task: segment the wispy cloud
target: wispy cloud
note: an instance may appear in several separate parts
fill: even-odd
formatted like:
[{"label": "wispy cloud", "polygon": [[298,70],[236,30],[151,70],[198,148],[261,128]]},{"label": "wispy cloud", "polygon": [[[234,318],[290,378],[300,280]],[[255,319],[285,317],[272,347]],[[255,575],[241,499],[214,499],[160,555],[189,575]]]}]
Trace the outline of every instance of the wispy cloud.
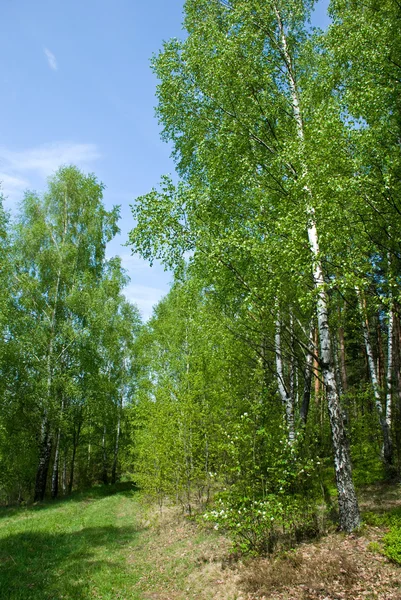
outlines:
[{"label": "wispy cloud", "polygon": [[42,184],[45,178],[52,174],[62,165],[74,164],[85,169],[101,156],[97,146],[93,144],[82,144],[71,142],[58,142],[18,151],[12,150],[0,146],[0,176],[1,188],[5,196],[14,201],[17,195],[21,198],[23,190],[37,184],[38,178]]},{"label": "wispy cloud", "polygon": [[48,144],[30,149],[19,151],[12,151],[6,148],[0,147],[0,161],[5,161],[10,169],[20,171],[38,171],[41,175],[46,177],[63,165],[74,164],[84,166],[100,158],[100,154],[95,144],[83,144],[68,142],[58,142],[56,143]]},{"label": "wispy cloud", "polygon": [[124,253],[119,253],[122,263],[122,267],[130,273],[135,272],[135,273],[142,272],[147,272],[149,268],[149,262],[143,259],[140,256],[122,252]]},{"label": "wispy cloud", "polygon": [[167,292],[166,290],[161,288],[148,286],[140,284],[131,283],[124,289],[124,294],[129,301],[137,305],[144,320],[150,319],[153,311],[153,308]]},{"label": "wispy cloud", "polygon": [[49,49],[45,47],[44,49],[44,53],[47,59],[49,67],[53,70],[56,71],[58,70],[58,66],[57,61],[55,56]]}]

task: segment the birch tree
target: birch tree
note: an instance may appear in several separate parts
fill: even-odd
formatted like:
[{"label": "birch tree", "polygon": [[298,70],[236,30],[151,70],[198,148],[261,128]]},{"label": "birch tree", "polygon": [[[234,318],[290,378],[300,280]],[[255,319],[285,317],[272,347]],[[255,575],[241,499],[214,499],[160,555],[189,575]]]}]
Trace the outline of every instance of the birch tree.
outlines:
[{"label": "birch tree", "polygon": [[[64,358],[85,331],[80,313],[74,312],[71,301],[75,293],[83,294],[100,280],[103,267],[105,244],[116,232],[117,210],[107,213],[102,206],[102,187],[93,176],[85,176],[72,166],[60,170],[49,183],[49,190],[42,200],[36,194],[27,194],[22,205],[22,213],[16,226],[15,241],[17,256],[16,280],[20,290],[19,303],[35,322],[37,368],[40,375],[39,386],[41,422],[38,465],[36,477],[35,499],[40,501],[44,497],[54,438],[54,420],[64,408],[62,394],[60,399],[57,390]],[[75,327],[68,327],[75,321]]]},{"label": "birch tree", "polygon": [[[319,228],[325,232],[321,201],[326,192],[320,188],[318,165],[309,159],[308,144],[314,127],[305,125],[313,110],[308,104],[308,79],[311,75],[306,23],[312,4],[307,2],[187,2],[185,24],[189,35],[185,42],[171,41],[154,63],[161,82],[159,89],[159,114],[164,127],[164,136],[173,142],[178,171],[189,187],[181,208],[186,217],[182,221],[181,238],[188,228],[193,235],[184,235],[189,244],[203,256],[214,256],[202,243],[205,239],[202,227],[223,232],[217,245],[239,278],[247,285],[246,276],[231,263],[237,249],[258,248],[259,261],[251,263],[259,269],[275,259],[278,268],[265,275],[265,284],[273,301],[275,278],[287,280],[286,286],[295,287],[298,283],[298,290],[316,311],[320,344],[319,363],[325,385],[331,425],[340,513],[340,526],[349,532],[359,524],[359,515],[335,374],[331,333],[329,327],[329,307]],[[156,252],[169,244],[168,236],[157,230],[156,219],[149,224],[149,201],[144,212],[137,210],[139,225],[132,237],[147,255],[150,250],[149,242],[140,244],[141,227],[154,235]],[[266,304],[266,290],[250,286],[254,300],[259,293]],[[163,215],[164,227],[171,221],[171,213]],[[314,288],[313,296],[306,290],[311,283]],[[160,203],[153,217],[164,209]],[[175,212],[181,210],[173,203]],[[308,348],[307,335],[304,344]]]}]

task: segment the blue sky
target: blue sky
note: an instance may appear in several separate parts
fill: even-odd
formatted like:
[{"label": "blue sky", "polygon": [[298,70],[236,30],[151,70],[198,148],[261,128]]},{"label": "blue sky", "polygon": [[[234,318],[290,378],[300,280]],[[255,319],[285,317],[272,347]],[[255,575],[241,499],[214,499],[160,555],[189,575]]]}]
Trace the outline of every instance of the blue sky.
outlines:
[{"label": "blue sky", "polygon": [[[13,209],[27,188],[43,191],[48,176],[63,164],[76,164],[84,170],[94,172],[106,186],[105,205],[121,204],[121,234],[108,248],[108,255],[120,254],[132,280],[125,293],[130,300],[136,302],[145,318],[150,316],[153,305],[168,291],[171,276],[157,263],[151,268],[138,257],[132,257],[128,248],[122,246],[133,223],[129,205],[134,199],[157,185],[162,174],[174,172],[169,147],[159,139],[160,129],[154,114],[156,80],[149,66],[150,57],[160,49],[164,40],[184,35],[181,27],[183,1],[90,0],[1,0],[0,41],[0,180],[7,199],[4,206]],[[326,12],[328,0],[319,0],[312,23],[325,28],[328,22]]]}]

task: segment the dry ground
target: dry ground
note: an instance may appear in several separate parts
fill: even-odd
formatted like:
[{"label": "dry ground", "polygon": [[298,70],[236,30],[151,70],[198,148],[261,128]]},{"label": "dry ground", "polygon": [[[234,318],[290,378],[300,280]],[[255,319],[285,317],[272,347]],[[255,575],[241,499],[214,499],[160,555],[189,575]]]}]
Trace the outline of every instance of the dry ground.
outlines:
[{"label": "dry ground", "polygon": [[[301,544],[298,548],[273,559],[234,559],[230,553],[230,541],[214,532],[204,532],[194,524],[185,520],[176,510],[168,509],[161,517],[151,516],[152,525],[148,528],[152,533],[146,542],[143,554],[152,557],[153,571],[137,583],[146,600],[359,600],[401,600],[401,568],[389,562],[381,553],[381,539],[386,532],[385,528],[363,526],[360,533],[349,536],[333,532],[317,541]],[[401,505],[401,486],[373,486],[365,489],[361,497],[362,510],[381,512]]]}]

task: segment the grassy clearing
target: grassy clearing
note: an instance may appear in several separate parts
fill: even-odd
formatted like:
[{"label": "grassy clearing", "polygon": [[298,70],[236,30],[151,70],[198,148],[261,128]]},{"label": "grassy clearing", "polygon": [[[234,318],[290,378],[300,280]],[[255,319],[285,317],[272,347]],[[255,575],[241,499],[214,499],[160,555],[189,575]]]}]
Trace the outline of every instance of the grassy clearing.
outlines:
[{"label": "grassy clearing", "polygon": [[246,559],[236,561],[230,557],[230,543],[219,532],[202,528],[184,518],[176,509],[166,509],[161,516],[153,507],[147,507],[127,484],[115,487],[98,488],[62,501],[26,508],[0,510],[0,600],[268,600],[355,600],[360,599],[401,600],[401,568],[385,558],[386,536],[393,526],[398,524],[401,507],[401,486],[368,486],[362,494],[361,501],[367,523],[358,535],[348,536],[333,532],[316,541],[301,544],[293,551],[280,554],[270,559]]},{"label": "grassy clearing", "polygon": [[128,567],[127,556],[131,548],[138,543],[140,532],[135,521],[137,506],[132,491],[122,489],[118,494],[108,493],[99,488],[88,495],[77,495],[67,500],[25,509],[3,509],[0,513],[0,598],[9,600],[70,599],[101,598],[105,600],[129,597],[134,600],[142,597],[134,591],[133,584],[140,578],[140,571]]},{"label": "grassy clearing", "polygon": [[[227,542],[215,533],[202,530],[178,516],[176,511],[166,511],[162,517],[148,509],[140,501],[138,495],[127,486],[111,488],[95,488],[90,492],[57,502],[26,508],[0,509],[0,600],[82,600],[86,599],[111,600],[135,600],[180,598],[210,600],[217,597],[214,591],[215,582],[221,570],[218,555],[226,550]],[[210,575],[208,581],[203,580],[206,569]],[[234,599],[236,595],[221,596]]]}]

